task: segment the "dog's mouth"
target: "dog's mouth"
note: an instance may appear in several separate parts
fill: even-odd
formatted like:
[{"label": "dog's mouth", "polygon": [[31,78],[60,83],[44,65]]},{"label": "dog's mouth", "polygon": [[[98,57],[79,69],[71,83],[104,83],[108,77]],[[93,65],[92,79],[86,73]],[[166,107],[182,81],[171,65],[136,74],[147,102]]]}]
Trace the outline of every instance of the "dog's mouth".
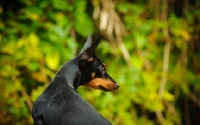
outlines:
[{"label": "dog's mouth", "polygon": [[107,92],[110,91],[112,91],[100,85],[98,87],[102,90]]},{"label": "dog's mouth", "polygon": [[102,90],[107,92],[110,91],[118,89],[120,87],[119,84],[116,83],[115,88],[111,88],[109,89],[101,85],[98,85],[98,88]]}]

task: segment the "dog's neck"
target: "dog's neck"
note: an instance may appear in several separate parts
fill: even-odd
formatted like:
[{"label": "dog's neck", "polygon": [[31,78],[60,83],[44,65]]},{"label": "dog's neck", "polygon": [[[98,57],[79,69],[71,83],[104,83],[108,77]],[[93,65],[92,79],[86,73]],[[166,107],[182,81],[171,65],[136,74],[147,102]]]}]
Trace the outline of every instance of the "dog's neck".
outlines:
[{"label": "dog's neck", "polygon": [[74,57],[76,58],[70,60],[62,66],[60,70],[57,73],[55,77],[57,80],[57,78],[62,80],[62,83],[64,80],[64,84],[66,84],[72,88],[76,90],[78,87],[80,82],[81,74],[80,70],[78,66],[78,57]]}]

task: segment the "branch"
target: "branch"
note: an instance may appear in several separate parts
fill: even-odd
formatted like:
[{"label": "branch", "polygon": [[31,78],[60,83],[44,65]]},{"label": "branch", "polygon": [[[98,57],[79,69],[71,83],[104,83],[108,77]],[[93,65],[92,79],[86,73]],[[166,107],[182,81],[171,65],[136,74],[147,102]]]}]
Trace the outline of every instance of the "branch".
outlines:
[{"label": "branch", "polygon": [[100,31],[111,43],[113,45],[117,45],[119,48],[124,58],[124,59],[129,67],[131,67],[130,54],[125,46],[123,42],[123,36],[127,34],[127,32],[124,25],[115,9],[114,2],[111,0],[101,0],[102,8],[101,10],[100,7],[96,6],[95,5],[95,10],[93,13],[93,19],[96,20],[98,19],[97,14],[100,15],[99,18],[100,20],[98,26],[99,24]]},{"label": "branch", "polygon": [[200,100],[193,94],[192,93],[188,93],[187,95],[189,99],[191,99],[200,109]]},{"label": "branch", "polygon": [[[171,42],[172,44],[171,38],[169,34],[169,32],[168,27],[167,27],[163,29],[163,33],[165,41],[166,44],[165,44],[163,56],[163,62],[162,71],[163,71],[162,75],[161,82],[158,93],[159,99],[162,99],[163,93],[164,92],[167,81],[167,77],[169,65],[170,52],[171,48]],[[163,1],[162,6],[163,4],[161,19],[161,21],[166,22],[167,22],[168,8],[168,1],[166,0],[167,1]],[[159,121],[161,122],[159,123],[162,123],[164,119],[164,117],[161,111],[159,110],[157,111],[156,112],[157,116]]]},{"label": "branch", "polygon": [[[31,112],[32,110],[33,104],[29,96],[26,92],[24,88],[21,84],[21,83],[20,81],[20,86],[22,90],[20,90],[21,95],[22,95],[25,100],[25,101],[27,104]],[[13,77],[15,81],[20,80],[16,77]]]},{"label": "branch", "polygon": [[31,112],[32,110],[33,105],[31,101],[31,100],[25,90],[23,89],[21,92],[21,93],[25,100],[30,110]]},{"label": "branch", "polygon": [[169,65],[170,52],[171,48],[171,38],[170,38],[168,29],[164,29],[163,31],[164,37],[165,35],[166,43],[164,49],[163,59],[163,63],[162,70],[163,70],[161,82],[159,90],[159,96],[161,99],[165,88],[165,86],[167,82],[167,76]]}]

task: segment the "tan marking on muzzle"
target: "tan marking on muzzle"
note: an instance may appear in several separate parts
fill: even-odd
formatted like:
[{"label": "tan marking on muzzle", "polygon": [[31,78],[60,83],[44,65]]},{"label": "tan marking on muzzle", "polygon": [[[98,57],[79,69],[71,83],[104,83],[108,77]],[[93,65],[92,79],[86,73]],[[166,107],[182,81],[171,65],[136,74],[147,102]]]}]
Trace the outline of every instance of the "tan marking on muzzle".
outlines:
[{"label": "tan marking on muzzle", "polygon": [[95,78],[93,79],[86,84],[84,84],[85,86],[90,87],[96,89],[101,89],[101,90],[103,89],[99,87],[101,86],[108,90],[109,91],[111,91],[117,89],[117,87],[115,83],[108,79],[99,78]]}]

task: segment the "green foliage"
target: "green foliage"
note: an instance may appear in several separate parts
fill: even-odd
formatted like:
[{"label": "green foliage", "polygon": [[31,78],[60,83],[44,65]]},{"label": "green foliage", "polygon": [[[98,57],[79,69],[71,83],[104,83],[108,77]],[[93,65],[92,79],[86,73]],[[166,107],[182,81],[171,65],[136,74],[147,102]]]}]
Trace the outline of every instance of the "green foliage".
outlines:
[{"label": "green foliage", "polygon": [[[198,111],[200,107],[198,95],[200,91],[200,76],[199,35],[200,27],[199,8],[195,8],[200,2],[194,1],[189,1],[188,6],[185,5],[180,8],[169,6],[169,4],[178,5],[180,1],[168,3],[168,10],[162,12],[161,4],[165,5],[165,2],[158,2],[154,7],[154,2],[150,1],[136,1],[125,0],[121,1],[115,1],[115,8],[125,26],[127,33],[123,39],[123,43],[131,56],[130,61],[132,66],[128,66],[118,48],[113,47],[108,41],[103,40],[98,48],[97,54],[105,63],[109,74],[120,84],[120,88],[116,91],[106,93],[102,91],[81,87],[78,90],[81,96],[95,107],[98,111],[115,125],[151,125],[160,124],[165,125],[186,124],[185,118],[193,124],[197,123],[198,119],[191,118],[191,114],[198,116],[200,112],[191,112],[185,109],[194,109]],[[62,0],[45,0],[41,1],[37,0],[20,0],[15,3],[11,2],[7,4],[0,4],[0,101],[1,119],[0,124],[13,124],[17,125],[26,124],[33,124],[31,113],[32,104],[42,92],[54,76],[57,70],[68,60],[74,57],[79,51],[85,41],[88,34],[94,34],[95,29],[91,14],[94,8],[92,3],[96,6],[101,3],[100,0],[89,1],[83,0],[70,1]],[[167,46],[170,41],[171,45],[170,53],[167,54],[169,58],[167,71],[163,70],[163,65],[166,61],[164,60]],[[161,81],[166,78],[165,84]],[[163,91],[161,85],[165,85]],[[183,113],[188,111],[188,115]],[[168,36],[165,34],[168,30]],[[103,35],[105,31],[101,31]]]}]

